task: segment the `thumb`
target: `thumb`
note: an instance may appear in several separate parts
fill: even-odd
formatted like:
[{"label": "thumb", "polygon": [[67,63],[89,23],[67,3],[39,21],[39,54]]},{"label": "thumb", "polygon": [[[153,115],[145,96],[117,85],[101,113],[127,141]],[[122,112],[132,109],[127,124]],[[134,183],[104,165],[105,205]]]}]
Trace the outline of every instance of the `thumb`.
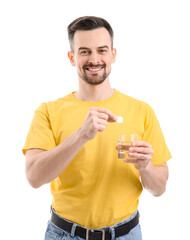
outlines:
[{"label": "thumb", "polygon": [[113,114],[111,117],[110,115],[107,121],[110,122],[116,122],[117,120],[117,116]]}]

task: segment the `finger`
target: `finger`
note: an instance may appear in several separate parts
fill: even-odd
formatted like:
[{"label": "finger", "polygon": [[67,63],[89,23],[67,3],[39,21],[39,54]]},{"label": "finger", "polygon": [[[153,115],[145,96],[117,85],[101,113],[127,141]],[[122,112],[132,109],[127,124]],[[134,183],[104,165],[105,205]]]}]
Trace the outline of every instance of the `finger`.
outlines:
[{"label": "finger", "polygon": [[130,147],[129,150],[131,152],[141,153],[146,154],[150,154],[154,151],[153,150],[149,148],[139,147]]},{"label": "finger", "polygon": [[96,120],[98,124],[102,125],[107,126],[107,121],[103,119],[97,118],[97,120]]},{"label": "finger", "polygon": [[97,127],[97,123],[98,124],[106,126],[107,124],[107,120],[102,119],[97,116],[93,116],[91,119],[92,124],[94,124],[94,127]]},{"label": "finger", "polygon": [[109,115],[108,116],[108,117],[107,121],[110,122],[116,122],[117,120],[117,116],[113,113],[107,109],[103,109],[105,114]]},{"label": "finger", "polygon": [[131,158],[125,158],[124,161],[130,163],[135,163],[142,164],[147,162],[148,160],[147,159],[143,159]]},{"label": "finger", "polygon": [[153,155],[146,154],[134,153],[130,153],[128,154],[130,158],[131,157],[139,160],[151,160],[152,156]]},{"label": "finger", "polygon": [[105,130],[106,126],[103,124],[98,124],[97,122],[93,122],[95,123],[92,123],[91,128],[92,131],[96,132],[100,131],[101,132]]},{"label": "finger", "polygon": [[95,107],[91,107],[90,110],[94,110],[100,113],[103,113],[108,115],[108,117],[107,121],[110,122],[116,122],[117,118],[117,116],[113,113],[107,109],[105,108]]},{"label": "finger", "polygon": [[147,143],[149,142],[141,141],[134,141],[133,143],[133,147],[148,147],[152,148],[151,144]]},{"label": "finger", "polygon": [[148,162],[143,160],[129,159],[124,159],[124,162],[127,163],[135,164],[137,167],[137,165],[142,168],[145,168],[147,166]]},{"label": "finger", "polygon": [[112,123],[110,122],[116,122],[117,120],[117,116],[114,114],[110,114],[108,120],[108,122]]},{"label": "finger", "polygon": [[107,121],[109,117],[107,114],[103,113],[97,113],[97,117],[101,119],[103,119]]},{"label": "finger", "polygon": [[130,163],[141,163],[143,161],[138,159],[132,159],[128,158],[123,160],[125,161],[123,162]]},{"label": "finger", "polygon": [[103,132],[106,128],[106,126],[102,124],[97,124],[97,127],[98,131]]}]

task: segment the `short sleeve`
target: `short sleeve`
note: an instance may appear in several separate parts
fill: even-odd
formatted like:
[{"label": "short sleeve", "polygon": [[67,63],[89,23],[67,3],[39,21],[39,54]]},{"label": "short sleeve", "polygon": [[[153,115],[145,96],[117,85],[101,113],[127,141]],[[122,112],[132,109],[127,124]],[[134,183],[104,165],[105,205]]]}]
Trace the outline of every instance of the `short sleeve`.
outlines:
[{"label": "short sleeve", "polygon": [[37,148],[47,150],[49,150],[55,147],[56,147],[56,145],[53,133],[51,127],[49,116],[46,103],[43,103],[35,112],[26,140],[25,144],[22,150],[24,154],[25,154],[28,149]]},{"label": "short sleeve", "polygon": [[151,144],[154,152],[152,159],[153,164],[156,166],[163,164],[171,158],[171,155],[165,141],[165,139],[161,129],[160,125],[156,116],[152,108],[148,105],[148,107],[146,111],[145,122],[145,128],[143,138],[142,140],[147,142]]}]

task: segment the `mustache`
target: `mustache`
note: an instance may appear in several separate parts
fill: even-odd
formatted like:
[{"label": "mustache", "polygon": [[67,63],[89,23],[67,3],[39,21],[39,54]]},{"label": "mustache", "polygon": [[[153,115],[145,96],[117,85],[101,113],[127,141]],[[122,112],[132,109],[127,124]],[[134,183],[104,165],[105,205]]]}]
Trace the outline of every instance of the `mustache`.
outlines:
[{"label": "mustache", "polygon": [[101,64],[103,65],[99,64],[95,65],[91,64],[87,64],[83,66],[83,69],[92,67],[97,68],[101,67],[105,68],[106,66],[106,64]]}]

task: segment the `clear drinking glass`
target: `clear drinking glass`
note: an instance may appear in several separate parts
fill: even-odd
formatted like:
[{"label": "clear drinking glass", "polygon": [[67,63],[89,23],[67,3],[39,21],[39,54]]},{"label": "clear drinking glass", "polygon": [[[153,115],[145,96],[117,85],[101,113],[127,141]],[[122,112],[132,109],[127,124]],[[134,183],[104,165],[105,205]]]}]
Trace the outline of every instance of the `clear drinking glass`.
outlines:
[{"label": "clear drinking glass", "polygon": [[118,135],[118,158],[121,159],[127,158],[131,159],[133,158],[128,156],[129,150],[129,149],[132,145],[134,141],[138,141],[138,135],[136,134],[120,134],[122,135]]}]

